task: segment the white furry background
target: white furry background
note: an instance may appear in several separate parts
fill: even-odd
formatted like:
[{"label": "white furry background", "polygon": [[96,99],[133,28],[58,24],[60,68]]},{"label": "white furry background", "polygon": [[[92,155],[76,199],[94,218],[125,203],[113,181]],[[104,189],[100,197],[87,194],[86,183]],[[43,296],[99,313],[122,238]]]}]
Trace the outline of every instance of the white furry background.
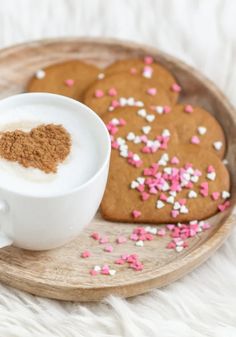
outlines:
[{"label": "white furry background", "polygon": [[[47,37],[70,36],[98,36],[115,37],[142,42],[155,46],[180,58],[199,69],[214,81],[225,93],[234,105],[236,102],[236,1],[231,0],[39,0],[0,0],[0,48],[16,43]],[[236,337],[236,229],[230,238],[218,252],[202,266],[185,278],[166,288],[129,300],[122,300],[118,298],[110,298],[100,304],[80,304],[66,303],[38,298],[0,285],[0,337],[26,337],[33,336],[60,337],[89,337],[94,336],[103,337],[114,336],[137,337],[204,337]]]}]

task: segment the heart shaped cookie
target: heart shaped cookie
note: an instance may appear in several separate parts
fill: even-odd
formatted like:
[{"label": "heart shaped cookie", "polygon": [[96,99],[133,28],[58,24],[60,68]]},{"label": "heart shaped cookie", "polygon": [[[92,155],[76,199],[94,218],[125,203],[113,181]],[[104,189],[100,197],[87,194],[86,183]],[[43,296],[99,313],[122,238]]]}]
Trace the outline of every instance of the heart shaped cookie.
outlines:
[{"label": "heart shaped cookie", "polygon": [[[176,87],[177,82],[173,75],[164,67],[158,63],[156,63],[152,57],[148,56],[142,59],[134,58],[122,60],[118,60],[105,69],[105,75],[108,76],[122,72],[126,73],[130,73],[138,77],[144,78],[148,80],[153,79],[164,88],[167,92],[170,98],[172,104],[176,103],[179,95],[180,87],[177,85]],[[178,90],[174,90],[175,87]]]},{"label": "heart shaped cookie", "polygon": [[27,91],[32,92],[46,92],[58,94],[74,98],[81,100],[82,96],[84,92],[91,83],[96,80],[100,71],[98,68],[93,65],[82,62],[78,60],[71,60],[63,63],[55,64],[48,66],[43,69],[38,70],[29,82],[27,86]]},{"label": "heart shaped cookie", "polygon": [[158,152],[149,155],[149,161],[151,158],[152,164],[147,166],[135,167],[126,163],[117,151],[112,151],[112,157],[107,188],[105,192],[101,206],[101,211],[104,218],[113,221],[148,223],[174,223],[205,219],[215,214],[218,210],[223,211],[229,206],[229,202],[225,200],[230,196],[229,192],[230,183],[228,171],[217,156],[213,153],[204,149],[200,150],[193,145],[178,145],[168,150],[168,153]]}]

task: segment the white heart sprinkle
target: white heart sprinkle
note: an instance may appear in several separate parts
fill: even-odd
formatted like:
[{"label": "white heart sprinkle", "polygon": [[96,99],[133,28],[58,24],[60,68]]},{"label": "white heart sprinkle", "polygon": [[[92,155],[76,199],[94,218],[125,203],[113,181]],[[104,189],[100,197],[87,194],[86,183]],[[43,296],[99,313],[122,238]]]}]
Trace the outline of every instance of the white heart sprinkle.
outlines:
[{"label": "white heart sprinkle", "polygon": [[133,97],[129,97],[127,100],[127,105],[130,106],[134,106],[135,102],[134,98]]},{"label": "white heart sprinkle", "polygon": [[164,167],[164,172],[168,174],[169,176],[172,172],[172,168],[170,167],[166,167],[165,169]]},{"label": "white heart sprinkle", "polygon": [[222,198],[225,199],[229,198],[230,197],[230,193],[227,191],[222,191]]},{"label": "white heart sprinkle", "polygon": [[192,176],[190,180],[195,183],[198,182],[199,178],[198,176]]},{"label": "white heart sprinkle", "polygon": [[125,151],[121,151],[120,154],[121,157],[126,158],[128,157],[128,151],[124,150]]},{"label": "white heart sprinkle", "polygon": [[137,112],[138,115],[142,117],[145,117],[147,114],[145,109],[139,109]]},{"label": "white heart sprinkle", "polygon": [[228,165],[228,161],[229,160],[225,159],[222,161],[224,165]]},{"label": "white heart sprinkle", "polygon": [[109,273],[112,277],[113,276],[116,274],[116,270],[111,269],[110,271],[109,269]]},{"label": "white heart sprinkle", "polygon": [[160,200],[159,199],[156,203],[156,208],[160,209],[164,207],[165,206],[164,202],[163,202]]},{"label": "white heart sprinkle", "polygon": [[174,197],[176,197],[177,194],[176,191],[171,191],[168,193]]},{"label": "white heart sprinkle", "polygon": [[122,137],[118,137],[117,140],[118,145],[122,145],[125,144],[125,139],[121,138]]},{"label": "white heart sprinkle", "polygon": [[113,118],[111,121],[113,125],[119,125],[120,122],[119,121],[117,118]]},{"label": "white heart sprinkle", "polygon": [[187,214],[189,212],[187,207],[184,205],[182,205],[180,209],[180,213],[185,214]]},{"label": "white heart sprinkle", "polygon": [[195,225],[198,224],[198,221],[196,220],[192,220],[188,223],[191,225]]},{"label": "white heart sprinkle", "polygon": [[184,243],[184,241],[182,240],[180,240],[176,242],[176,246],[182,246]]},{"label": "white heart sprinkle", "polygon": [[131,141],[135,139],[135,134],[133,132],[129,132],[126,138],[127,140]]},{"label": "white heart sprinkle", "polygon": [[104,73],[99,73],[97,78],[101,80],[102,79],[104,79],[105,75]]},{"label": "white heart sprinkle", "polygon": [[141,177],[139,177],[136,179],[139,183],[139,184],[143,185],[145,181],[145,178]]},{"label": "white heart sprinkle", "polygon": [[142,130],[144,134],[148,134],[150,132],[151,128],[151,126],[147,126],[149,125],[142,127]]},{"label": "white heart sprinkle", "polygon": [[135,106],[139,107],[143,107],[144,105],[145,104],[141,101],[136,101]]},{"label": "white heart sprinkle", "polygon": [[156,109],[155,109],[158,114],[163,114],[164,110],[164,107],[162,106],[156,106]]},{"label": "white heart sprinkle", "polygon": [[119,100],[119,102],[121,106],[125,106],[127,103],[127,99],[123,97],[122,96]]},{"label": "white heart sprinkle", "polygon": [[157,228],[150,228],[149,233],[153,234],[154,235],[158,234],[157,233]]},{"label": "white heart sprinkle", "polygon": [[197,193],[195,191],[191,190],[190,192],[189,190],[188,197],[189,198],[197,198]]},{"label": "white heart sprinkle", "polygon": [[223,142],[217,141],[213,143],[214,148],[218,151],[222,148],[223,144],[221,143]]},{"label": "white heart sprinkle", "polygon": [[171,204],[174,204],[174,197],[173,196],[169,196],[166,201]]},{"label": "white heart sprinkle", "polygon": [[134,140],[134,143],[137,144],[141,143],[141,138],[138,136],[136,136]]},{"label": "white heart sprinkle", "polygon": [[187,181],[190,181],[191,177],[189,173],[185,172],[184,174],[183,172],[182,178]]},{"label": "white heart sprinkle", "polygon": [[169,184],[165,181],[161,189],[163,191],[168,191],[170,188]]},{"label": "white heart sprinkle", "polygon": [[201,135],[204,135],[205,134],[207,130],[206,127],[202,126],[199,126],[197,130],[199,131],[197,132]]},{"label": "white heart sprinkle", "polygon": [[37,79],[43,79],[44,78],[46,74],[44,70],[40,69],[41,70],[36,71],[35,76]]},{"label": "white heart sprinkle", "polygon": [[139,155],[135,154],[133,156],[133,160],[135,161],[139,161],[140,159]]},{"label": "white heart sprinkle", "polygon": [[146,120],[149,122],[153,122],[155,118],[155,115],[151,114],[150,114],[146,116]]},{"label": "white heart sprinkle", "polygon": [[215,172],[211,172],[207,174],[207,178],[210,180],[214,181],[216,177],[216,173]]},{"label": "white heart sprinkle", "polygon": [[176,248],[175,248],[178,253],[182,251],[183,250],[183,246],[176,246]]},{"label": "white heart sprinkle", "polygon": [[136,181],[132,181],[130,186],[132,190],[133,189],[136,189],[139,185],[140,184]]},{"label": "white heart sprinkle", "polygon": [[128,146],[126,144],[122,144],[119,148],[120,151],[124,151],[128,150]]},{"label": "white heart sprinkle", "polygon": [[158,164],[161,166],[166,166],[167,164],[167,162],[161,159],[158,161]]},{"label": "white heart sprinkle", "polygon": [[169,130],[168,129],[164,129],[162,133],[162,136],[165,137],[169,137],[171,135]]},{"label": "white heart sprinkle", "polygon": [[175,210],[177,210],[181,208],[181,204],[180,206],[179,202],[175,202],[173,208]]},{"label": "white heart sprinkle", "polygon": [[97,272],[101,271],[101,267],[97,265],[95,266],[94,267],[94,271],[98,271]]},{"label": "white heart sprinkle", "polygon": [[137,241],[136,241],[135,245],[141,247],[142,247],[144,246],[144,242],[141,240]]},{"label": "white heart sprinkle", "polygon": [[191,175],[195,174],[194,173],[194,171],[192,167],[189,167],[186,171]]}]

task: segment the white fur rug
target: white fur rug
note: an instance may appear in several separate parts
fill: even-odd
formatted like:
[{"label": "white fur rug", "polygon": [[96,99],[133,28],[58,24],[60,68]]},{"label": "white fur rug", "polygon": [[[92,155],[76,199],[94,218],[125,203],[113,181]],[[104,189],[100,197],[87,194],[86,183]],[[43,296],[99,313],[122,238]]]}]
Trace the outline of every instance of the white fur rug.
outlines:
[{"label": "white fur rug", "polygon": [[[226,94],[235,105],[236,68],[235,64],[236,42],[235,16],[236,4],[233,0],[111,0],[42,0],[38,1],[26,0],[0,0],[0,47],[6,46],[24,41],[46,37],[69,36],[107,36],[133,40],[153,45],[182,59],[196,67],[211,78]],[[202,266],[183,279],[163,289],[129,300],[124,300],[112,297],[100,304],[78,304],[60,302],[38,298],[0,285],[0,337],[57,336],[69,337],[92,336],[106,337],[111,336],[139,337],[143,336],[172,337],[236,337],[236,228],[229,239],[217,253]]]}]

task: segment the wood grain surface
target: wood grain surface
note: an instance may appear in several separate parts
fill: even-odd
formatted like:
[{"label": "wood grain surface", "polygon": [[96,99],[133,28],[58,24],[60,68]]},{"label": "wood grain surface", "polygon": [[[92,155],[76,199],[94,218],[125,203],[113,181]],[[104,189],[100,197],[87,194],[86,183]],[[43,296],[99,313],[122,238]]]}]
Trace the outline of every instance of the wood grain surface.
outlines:
[{"label": "wood grain surface", "polygon": [[[128,237],[136,225],[105,222],[98,213],[92,222],[75,240],[61,248],[50,251],[36,252],[21,250],[14,247],[8,247],[0,250],[0,280],[13,287],[41,296],[63,300],[82,301],[97,301],[111,294],[128,297],[143,293],[151,289],[164,286],[180,278],[195,268],[207,259],[223,242],[228,236],[233,225],[233,217],[229,217],[232,207],[227,212],[219,214],[208,220],[212,225],[210,229],[191,239],[189,247],[180,253],[166,249],[166,243],[171,239],[158,237],[141,247],[135,246],[132,240],[123,245],[114,245],[113,253],[105,253],[102,246],[89,237],[94,230],[110,237],[111,244],[121,234]],[[231,178],[232,206],[236,201],[236,175],[234,171],[236,159],[236,116],[233,108],[222,93],[208,80],[197,71],[180,61],[153,48],[132,43],[113,40],[85,39],[75,39],[69,39],[40,41],[16,46],[0,51],[0,94],[1,98],[24,91],[28,81],[35,71],[50,64],[70,59],[81,59],[101,67],[106,66],[115,60],[135,56],[153,55],[157,60],[171,70],[184,89],[180,101],[201,105],[213,114],[223,126],[227,139],[227,156]],[[144,264],[144,271],[136,272],[126,266],[120,266],[114,265],[114,260],[124,252],[137,253]],[[91,278],[89,271],[93,265],[109,264],[118,271],[114,277],[99,275]],[[88,259],[82,259],[79,254],[88,247],[93,255]]]}]

